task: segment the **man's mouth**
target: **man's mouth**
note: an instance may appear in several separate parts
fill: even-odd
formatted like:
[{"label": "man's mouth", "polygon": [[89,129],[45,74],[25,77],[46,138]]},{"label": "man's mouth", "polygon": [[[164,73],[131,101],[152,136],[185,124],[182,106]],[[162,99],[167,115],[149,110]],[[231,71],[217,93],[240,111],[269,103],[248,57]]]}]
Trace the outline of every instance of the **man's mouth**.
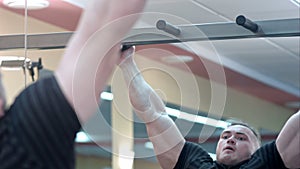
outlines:
[{"label": "man's mouth", "polygon": [[223,151],[227,150],[234,151],[234,148],[230,146],[228,146],[224,148]]}]

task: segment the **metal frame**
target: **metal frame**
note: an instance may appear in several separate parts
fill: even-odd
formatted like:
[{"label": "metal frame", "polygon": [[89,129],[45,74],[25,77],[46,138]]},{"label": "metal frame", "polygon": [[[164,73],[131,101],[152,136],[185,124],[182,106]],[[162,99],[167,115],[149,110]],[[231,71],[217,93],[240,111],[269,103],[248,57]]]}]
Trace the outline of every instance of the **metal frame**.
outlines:
[{"label": "metal frame", "polygon": [[[238,39],[251,38],[264,37],[268,38],[273,37],[287,37],[300,36],[300,21],[299,17],[294,19],[273,20],[259,21],[254,22],[259,25],[261,30],[257,33],[254,33],[235,23],[215,23],[211,24],[189,25],[176,26],[181,30],[180,34],[176,36],[168,33],[155,27],[151,28],[138,28],[134,29],[124,38],[123,43],[125,45],[142,45],[153,44],[176,43],[191,41],[223,40]],[[64,48],[74,32],[63,32],[61,33],[37,34],[31,34],[27,35],[27,49],[51,49]],[[24,34],[19,34],[17,35],[6,35],[0,36],[0,50],[4,50],[25,48],[24,42],[25,36]]]}]

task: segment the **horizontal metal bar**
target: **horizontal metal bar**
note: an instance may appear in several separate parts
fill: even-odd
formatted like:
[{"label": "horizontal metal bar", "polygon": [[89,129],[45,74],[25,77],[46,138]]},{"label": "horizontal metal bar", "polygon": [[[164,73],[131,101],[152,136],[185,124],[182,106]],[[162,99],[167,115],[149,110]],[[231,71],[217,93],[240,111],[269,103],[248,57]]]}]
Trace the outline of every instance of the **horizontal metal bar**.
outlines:
[{"label": "horizontal metal bar", "polygon": [[[39,34],[28,34],[27,37],[27,49],[50,49],[65,48],[66,45],[73,33],[74,32],[63,32],[59,33]],[[0,50],[17,49],[21,48],[25,48],[25,35],[23,34],[18,34],[16,35],[6,35],[0,36]]]},{"label": "horizontal metal bar", "polygon": [[262,21],[255,21],[261,28],[261,32],[257,34],[250,31],[240,26],[235,23],[221,23],[207,24],[195,25],[177,26],[181,31],[180,36],[174,36],[163,31],[151,28],[133,29],[127,37],[123,42],[124,44],[129,45],[144,45],[151,44],[174,43],[192,41],[222,40],[239,39],[249,38],[266,37],[287,37],[300,36],[300,19],[299,18],[295,19],[276,20]]},{"label": "horizontal metal bar", "polygon": [[[234,23],[215,23],[211,24],[189,25],[182,25],[177,26],[181,31],[180,35],[174,36],[163,31],[159,30],[155,27],[151,28],[142,28],[134,29],[124,38],[123,43],[125,45],[143,45],[152,44],[175,43],[191,41],[223,40],[264,37],[287,37],[300,36],[300,21],[299,17],[294,19],[273,20],[259,21],[255,21],[261,28],[263,33],[256,34]],[[63,32],[61,33],[39,34],[31,34],[27,35],[27,49],[51,49],[64,48],[74,32]],[[21,35],[8,35],[0,36],[0,50],[24,48],[24,40],[25,36],[20,34]]]}]

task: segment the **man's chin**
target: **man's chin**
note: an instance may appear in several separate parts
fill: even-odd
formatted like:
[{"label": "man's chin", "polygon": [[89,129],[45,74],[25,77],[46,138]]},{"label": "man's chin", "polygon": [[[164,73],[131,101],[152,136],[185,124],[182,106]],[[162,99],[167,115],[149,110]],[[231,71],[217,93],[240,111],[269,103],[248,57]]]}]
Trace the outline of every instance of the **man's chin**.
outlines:
[{"label": "man's chin", "polygon": [[218,163],[219,162],[228,166],[232,166],[239,163],[240,162],[237,162],[236,158],[234,158],[232,154],[228,154],[228,153],[224,155],[221,155],[223,156],[219,159]]}]

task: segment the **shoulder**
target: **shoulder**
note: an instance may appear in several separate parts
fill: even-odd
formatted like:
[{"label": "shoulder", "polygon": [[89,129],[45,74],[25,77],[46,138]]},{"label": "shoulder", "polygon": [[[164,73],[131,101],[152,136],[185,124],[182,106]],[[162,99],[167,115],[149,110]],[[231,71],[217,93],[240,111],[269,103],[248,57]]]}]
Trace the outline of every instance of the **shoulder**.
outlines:
[{"label": "shoulder", "polygon": [[[73,146],[76,133],[78,132],[81,126],[79,121],[73,109],[64,96],[64,95],[60,89],[54,76],[39,80],[22,91],[10,108],[8,113],[10,121],[9,125],[13,130],[13,134],[17,141],[23,144],[19,144],[31,157],[35,157],[40,162],[52,166],[49,168],[72,168],[68,165],[73,165]],[[56,159],[63,159],[61,163],[57,163]]]},{"label": "shoulder", "polygon": [[255,153],[254,155],[258,156],[262,156],[263,157],[273,155],[273,156],[278,154],[278,152],[275,141],[270,141],[272,142],[269,142],[260,147]]},{"label": "shoulder", "polygon": [[177,164],[176,163],[175,169],[180,169],[194,167],[198,168],[203,167],[205,166],[206,168],[212,166],[213,164],[213,160],[210,156],[207,151],[202,148],[199,144],[187,141],[184,146],[182,150],[179,158]]},{"label": "shoulder", "polygon": [[30,129],[30,133],[33,131],[29,128],[42,128],[52,130],[56,130],[60,133],[60,128],[65,128],[71,130],[72,133],[76,133],[80,128],[80,124],[78,119],[74,110],[66,99],[56,80],[55,76],[51,75],[51,76],[39,80],[22,91],[13,104],[9,110],[13,120],[12,124],[17,124],[22,125],[26,129]]},{"label": "shoulder", "polygon": [[207,153],[202,147],[202,146],[196,143],[192,142],[186,141],[184,147],[182,151],[182,153],[187,153],[200,154],[198,153],[203,154],[207,154]]},{"label": "shoulder", "polygon": [[283,162],[279,154],[274,140],[271,142],[267,143],[262,146],[254,153],[249,161],[246,165],[252,167],[256,168],[273,169],[285,169]]}]

